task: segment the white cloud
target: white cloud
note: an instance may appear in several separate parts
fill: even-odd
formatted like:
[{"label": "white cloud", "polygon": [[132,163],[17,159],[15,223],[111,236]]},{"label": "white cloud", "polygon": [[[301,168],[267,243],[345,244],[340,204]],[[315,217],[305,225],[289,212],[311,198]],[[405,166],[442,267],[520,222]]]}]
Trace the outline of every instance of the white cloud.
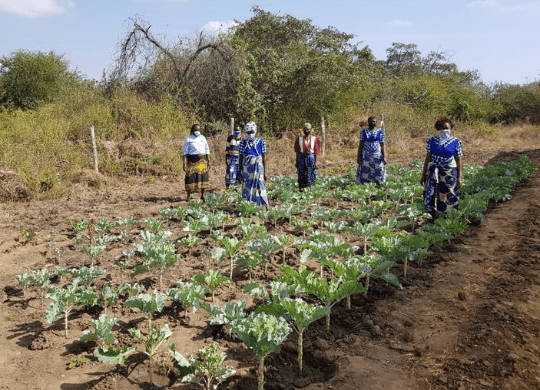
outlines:
[{"label": "white cloud", "polygon": [[218,35],[218,34],[227,32],[228,29],[236,24],[236,22],[232,21],[225,22],[219,21],[210,21],[203,26],[202,29],[203,32],[213,35]]},{"label": "white cloud", "polygon": [[73,1],[69,0],[0,0],[0,13],[10,14],[14,14],[29,17],[38,17],[65,13],[69,8],[73,8],[75,5]]},{"label": "white cloud", "polygon": [[466,7],[473,8],[490,8],[502,12],[515,12],[530,11],[539,10],[540,6],[536,3],[531,2],[513,5],[511,6],[504,5],[501,1],[495,0],[476,0],[469,3]]},{"label": "white cloud", "polygon": [[408,27],[413,26],[413,22],[409,21],[401,20],[395,20],[385,23],[389,26],[394,27]]}]

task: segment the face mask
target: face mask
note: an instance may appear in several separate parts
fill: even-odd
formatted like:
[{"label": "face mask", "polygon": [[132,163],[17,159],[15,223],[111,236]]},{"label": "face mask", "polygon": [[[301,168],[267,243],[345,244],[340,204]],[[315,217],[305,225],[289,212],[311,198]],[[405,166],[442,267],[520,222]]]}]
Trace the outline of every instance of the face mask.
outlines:
[{"label": "face mask", "polygon": [[448,129],[441,129],[443,130],[439,130],[439,138],[444,139],[450,137],[450,130]]},{"label": "face mask", "polygon": [[200,131],[195,131],[193,134],[197,137],[201,135]]},{"label": "face mask", "polygon": [[254,140],[255,136],[255,134],[253,133],[248,133],[247,136],[248,140],[250,140],[250,141]]}]

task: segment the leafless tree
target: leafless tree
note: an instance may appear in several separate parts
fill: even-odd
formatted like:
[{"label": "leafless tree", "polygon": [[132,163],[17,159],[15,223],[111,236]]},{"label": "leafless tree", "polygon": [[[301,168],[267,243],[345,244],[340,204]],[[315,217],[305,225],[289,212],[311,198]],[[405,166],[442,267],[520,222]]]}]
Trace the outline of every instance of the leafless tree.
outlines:
[{"label": "leafless tree", "polygon": [[[185,102],[189,99],[194,99],[197,107],[203,107],[205,116],[209,115],[215,119],[220,116],[216,107],[223,109],[226,102],[234,94],[237,75],[240,64],[236,59],[235,51],[228,45],[226,40],[219,37],[209,37],[202,33],[198,34],[195,39],[181,39],[173,45],[165,44],[165,38],[154,35],[150,30],[151,26],[137,17],[129,18],[130,27],[125,37],[119,44],[115,66],[110,75],[111,80],[124,82],[129,80],[134,81],[137,89],[152,98],[158,98],[164,93],[168,93]],[[221,113],[225,115],[230,113]]]}]

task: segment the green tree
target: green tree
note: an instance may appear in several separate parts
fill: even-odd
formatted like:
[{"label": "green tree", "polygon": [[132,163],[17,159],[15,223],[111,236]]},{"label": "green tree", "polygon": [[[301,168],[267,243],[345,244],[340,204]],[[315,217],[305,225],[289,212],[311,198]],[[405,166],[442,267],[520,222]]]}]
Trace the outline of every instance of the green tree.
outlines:
[{"label": "green tree", "polygon": [[60,56],[52,52],[47,54],[40,52],[35,53],[26,51],[19,51],[0,59],[0,103],[5,106],[26,109],[34,109],[45,103],[51,102],[60,96],[63,88],[67,83],[77,81],[77,76],[68,70],[68,63]]},{"label": "green tree", "polygon": [[232,35],[232,45],[242,56],[244,76],[238,80],[243,82],[238,85],[236,93],[240,93],[248,87],[256,91],[257,102],[262,102],[263,108],[256,111],[243,109],[244,113],[255,116],[247,119],[256,119],[263,127],[273,132],[306,121],[318,122],[321,116],[335,111],[342,95],[353,89],[356,83],[356,76],[360,70],[359,63],[366,64],[371,58],[368,51],[358,49],[356,44],[350,43],[354,35],[341,32],[332,27],[320,29],[308,19],[301,20],[289,15],[282,16],[265,11],[258,7],[253,7],[254,16],[236,27]]}]

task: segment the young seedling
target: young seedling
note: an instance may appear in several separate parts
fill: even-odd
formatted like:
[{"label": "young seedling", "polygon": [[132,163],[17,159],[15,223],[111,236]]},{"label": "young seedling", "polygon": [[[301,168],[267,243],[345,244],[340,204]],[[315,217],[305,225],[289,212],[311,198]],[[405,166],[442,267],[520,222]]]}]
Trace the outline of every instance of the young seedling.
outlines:
[{"label": "young seedling", "polygon": [[247,304],[247,300],[240,300],[236,302],[229,301],[222,307],[217,305],[203,304],[201,307],[213,316],[210,321],[210,325],[223,325],[227,329],[229,337],[231,336],[232,328],[231,324],[235,321],[246,316],[244,312]]},{"label": "young seedling", "polygon": [[[282,266],[282,275],[278,280],[282,281],[288,284],[297,286],[305,293],[314,295],[326,306],[330,308],[344,298],[352,294],[364,292],[363,286],[358,282],[349,280],[335,279],[328,280],[317,276],[312,271],[308,271],[303,264],[296,270],[288,266]],[[330,312],[326,317],[326,323],[327,331],[330,331]]]},{"label": "young seedling", "polygon": [[152,330],[152,320],[156,312],[161,312],[165,306],[167,298],[167,294],[162,292],[155,292],[145,294],[141,294],[134,296],[130,297],[125,301],[124,305],[127,307],[132,307],[137,308],[145,313],[146,313],[148,321],[148,328]]},{"label": "young seedling", "polygon": [[79,338],[80,342],[86,342],[90,341],[96,343],[97,347],[103,348],[107,345],[116,345],[118,342],[113,333],[112,330],[118,321],[118,318],[111,318],[106,314],[101,314],[97,320],[93,319],[89,321],[89,325],[88,325],[90,329],[84,330]]},{"label": "young seedling", "polygon": [[171,289],[167,290],[167,295],[174,300],[178,301],[184,305],[185,309],[185,318],[188,319],[188,309],[192,307],[192,312],[195,313],[201,308],[201,301],[204,302],[206,298],[205,294],[208,292],[208,288],[205,286],[188,282],[187,284],[178,280],[175,284],[176,287]]},{"label": "young seedling", "polygon": [[243,244],[243,241],[236,239],[238,238],[232,237],[232,238],[224,236],[220,241],[223,247],[216,247],[211,250],[211,254],[214,261],[219,262],[223,260],[228,258],[230,261],[230,270],[229,275],[232,281],[233,275],[233,271],[234,263],[239,251]]},{"label": "young seedling", "polygon": [[306,233],[311,230],[316,223],[314,220],[310,219],[305,219],[293,217],[292,216],[291,221],[292,225],[298,227],[302,232],[304,238],[306,238]]},{"label": "young seedling", "polygon": [[159,329],[149,328],[148,334],[144,336],[139,329],[131,328],[128,330],[131,336],[140,342],[144,345],[145,349],[144,353],[148,356],[149,360],[149,379],[150,383],[153,383],[153,362],[154,358],[158,351],[160,346],[169,339],[173,335],[167,324],[165,325]]},{"label": "young seedling", "polygon": [[25,273],[21,275],[16,275],[15,277],[24,291],[29,287],[35,286],[39,287],[40,291],[40,307],[43,307],[43,300],[46,289],[50,282],[50,278],[53,276],[47,268],[29,273]]},{"label": "young seedling", "polygon": [[248,218],[254,214],[258,211],[258,206],[253,202],[242,199],[237,205],[237,210],[240,216],[244,217],[248,217]]},{"label": "young seedling", "polygon": [[249,218],[240,218],[237,223],[237,230],[242,237],[242,240],[245,241],[250,240],[253,235],[257,234],[261,234],[266,231],[265,227],[257,223],[252,222]]},{"label": "young seedling", "polygon": [[211,270],[209,269],[206,274],[198,274],[193,276],[192,281],[197,284],[208,288],[212,295],[212,302],[214,302],[215,290],[221,285],[225,283],[231,283],[231,279],[221,275],[221,270]]},{"label": "young seedling", "polygon": [[107,308],[111,305],[118,303],[120,299],[120,294],[129,287],[125,284],[123,284],[116,286],[113,285],[109,280],[101,290],[97,291],[97,304],[103,307],[103,314],[107,314]]},{"label": "young seedling", "polygon": [[371,236],[377,232],[378,226],[372,223],[365,223],[357,222],[352,227],[348,227],[344,229],[353,234],[363,237],[364,241],[364,254],[367,254],[367,243]]},{"label": "young seedling", "polygon": [[94,304],[97,298],[95,291],[91,287],[80,285],[78,279],[74,279],[73,283],[64,288],[60,288],[55,286],[51,287],[45,297],[54,300],[46,309],[46,320],[50,325],[63,316],[64,316],[65,332],[65,337],[68,338],[68,321],[70,313],[74,307]]},{"label": "young seedling", "polygon": [[79,221],[70,221],[73,231],[76,234],[74,235],[78,235],[83,232],[89,228],[89,224],[87,221],[83,220]]},{"label": "young seedling", "polygon": [[186,247],[188,251],[187,253],[189,257],[191,254],[191,249],[198,244],[203,241],[202,239],[194,235],[189,234],[189,235],[184,237],[176,242],[176,246],[179,247]]},{"label": "young seedling", "polygon": [[105,273],[106,273],[106,269],[99,269],[94,266],[87,267],[83,265],[82,267],[69,269],[68,268],[67,273],[71,274],[74,280],[78,280],[81,285],[87,286],[91,286],[96,279]]},{"label": "young seedling", "polygon": [[165,225],[165,223],[156,219],[152,218],[149,218],[145,220],[145,222],[150,230],[151,231],[155,233]]},{"label": "young seedling", "polygon": [[278,250],[283,248],[283,244],[281,242],[276,236],[264,234],[260,234],[256,240],[250,241],[248,245],[251,251],[256,251],[260,253],[265,260],[265,276],[267,273],[267,266],[271,258],[271,254]]},{"label": "young seedling", "polygon": [[184,224],[184,226],[183,231],[187,231],[190,232],[195,236],[200,232],[209,228],[208,223],[208,219],[206,218],[195,218],[189,217],[187,221]]},{"label": "young seedling", "polygon": [[241,266],[248,269],[248,274],[250,283],[252,279],[252,273],[254,269],[261,264],[267,262],[267,259],[262,256],[259,252],[250,250],[248,252],[238,255],[236,259],[236,263]]},{"label": "young seedling", "polygon": [[[344,262],[330,258],[324,259],[324,265],[331,269],[336,276],[345,281],[353,281],[358,283],[363,288],[363,292],[367,291],[358,280],[362,277],[369,277],[372,269],[356,257],[351,257]],[[351,310],[351,303],[350,294],[346,298],[346,305],[347,309]]]},{"label": "young seedling", "polygon": [[86,246],[82,248],[82,252],[87,254],[90,256],[91,260],[91,266],[93,266],[95,261],[101,253],[105,250],[106,250],[106,246],[104,245],[89,245],[91,246]]},{"label": "young seedling", "polygon": [[33,231],[29,230],[26,228],[22,228],[20,231],[20,238],[26,243],[30,242],[36,235],[37,234]]},{"label": "young seedling", "polygon": [[131,278],[154,269],[158,269],[159,279],[159,289],[162,290],[162,284],[163,274],[166,269],[174,265],[179,259],[181,256],[175,253],[175,247],[173,242],[160,242],[156,243],[152,242],[145,242],[142,244],[135,244],[135,249],[145,255],[145,261],[140,265],[134,268],[131,274]]},{"label": "young seedling", "polygon": [[298,343],[297,347],[298,355],[298,361],[300,372],[303,368],[303,334],[307,327],[312,323],[326,316],[330,315],[331,308],[327,306],[312,305],[299,298],[294,299],[288,298],[283,298],[280,303],[285,313],[285,317],[298,335]]},{"label": "young seedling", "polygon": [[263,313],[251,313],[251,314],[235,321],[232,324],[235,334],[257,355],[259,367],[258,370],[258,390],[264,390],[264,361],[267,356],[278,349],[289,334],[291,329],[284,319]]},{"label": "young seedling", "polygon": [[199,349],[195,357],[188,355],[186,359],[177,351],[174,343],[170,343],[169,352],[173,359],[173,365],[179,371],[182,376],[182,382],[188,382],[197,384],[206,390],[214,390],[225,380],[237,372],[231,367],[224,367],[222,364],[226,357],[224,352],[218,354],[218,344],[214,342],[207,348]]},{"label": "young seedling", "polygon": [[111,231],[116,225],[113,221],[108,220],[104,218],[100,219],[96,226],[95,231],[97,232],[101,232],[110,233]]},{"label": "young seedling", "polygon": [[243,292],[254,296],[258,296],[268,301],[268,303],[262,306],[257,307],[256,313],[265,313],[284,318],[289,322],[298,335],[298,359],[300,371],[302,371],[303,347],[303,334],[305,330],[309,325],[317,320],[330,314],[330,307],[312,305],[299,298],[293,300],[290,296],[298,292],[298,287],[275,281],[271,281],[271,286],[272,294],[269,294],[262,286],[257,283],[250,283],[244,287]]}]

